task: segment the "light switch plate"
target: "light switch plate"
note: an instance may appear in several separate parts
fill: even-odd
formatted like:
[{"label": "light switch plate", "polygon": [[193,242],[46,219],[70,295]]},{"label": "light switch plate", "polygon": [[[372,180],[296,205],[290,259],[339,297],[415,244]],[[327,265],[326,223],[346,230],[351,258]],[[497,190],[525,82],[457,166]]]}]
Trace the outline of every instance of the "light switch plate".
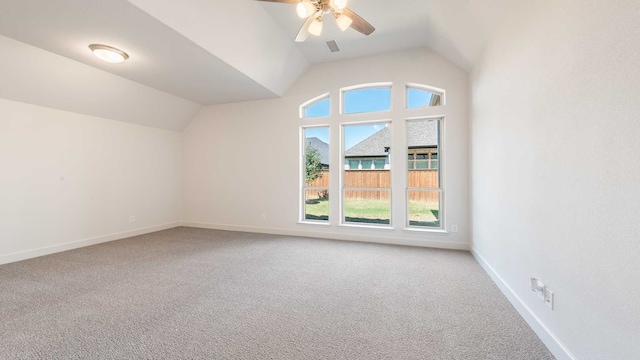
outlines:
[{"label": "light switch plate", "polygon": [[545,305],[546,305],[553,310],[554,310],[554,294],[550,289],[546,288],[545,287],[544,295]]}]

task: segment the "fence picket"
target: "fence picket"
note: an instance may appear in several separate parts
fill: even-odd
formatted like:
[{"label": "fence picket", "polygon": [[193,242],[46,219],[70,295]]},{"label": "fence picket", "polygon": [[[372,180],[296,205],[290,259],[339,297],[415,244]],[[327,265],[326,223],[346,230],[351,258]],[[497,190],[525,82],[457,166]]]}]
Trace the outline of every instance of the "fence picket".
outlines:
[{"label": "fence picket", "polygon": [[[345,170],[345,187],[350,188],[390,188],[390,170]],[[408,188],[438,188],[438,170],[408,170]],[[370,190],[347,190],[344,197],[348,199],[369,200],[388,200],[390,195],[390,191]],[[438,202],[438,192],[433,192],[413,191],[409,193],[409,201],[432,202]],[[329,173],[326,169],[319,178],[307,185],[310,187],[329,187]],[[307,190],[307,198],[318,197],[323,190]]]}]

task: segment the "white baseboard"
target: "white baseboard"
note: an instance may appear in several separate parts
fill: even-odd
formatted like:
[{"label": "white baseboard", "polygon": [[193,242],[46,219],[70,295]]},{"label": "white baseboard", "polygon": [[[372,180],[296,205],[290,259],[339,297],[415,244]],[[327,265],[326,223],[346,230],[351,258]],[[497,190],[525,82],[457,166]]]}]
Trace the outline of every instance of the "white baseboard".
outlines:
[{"label": "white baseboard", "polygon": [[5,255],[0,255],[0,265],[33,258],[51,254],[74,249],[126,238],[173,228],[180,226],[180,222],[165,224],[139,229],[80,240],[43,247],[35,249],[17,252]]},{"label": "white baseboard", "polygon": [[528,324],[534,331],[555,357],[559,360],[576,360],[569,350],[564,345],[544,324],[526,304],[521,299],[487,261],[471,246],[471,252],[474,257],[496,284],[498,287]]},{"label": "white baseboard", "polygon": [[290,236],[295,236],[337,240],[377,243],[384,244],[423,247],[458,250],[469,250],[469,244],[457,242],[402,238],[394,237],[390,232],[389,236],[378,236],[355,234],[326,232],[307,230],[296,230],[234,225],[192,222],[182,222],[182,226],[189,227],[244,232],[259,233]]}]

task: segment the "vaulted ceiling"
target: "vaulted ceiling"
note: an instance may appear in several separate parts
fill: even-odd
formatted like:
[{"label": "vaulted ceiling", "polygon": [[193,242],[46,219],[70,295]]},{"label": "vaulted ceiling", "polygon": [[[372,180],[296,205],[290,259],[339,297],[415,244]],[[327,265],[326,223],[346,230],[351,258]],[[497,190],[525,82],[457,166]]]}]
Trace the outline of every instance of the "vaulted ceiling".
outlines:
[{"label": "vaulted ceiling", "polygon": [[[350,0],[348,6],[376,27],[376,31],[368,37],[350,29],[342,33],[329,18],[320,37],[311,36],[305,43],[294,43],[294,38],[303,21],[297,17],[294,5],[244,0],[191,0],[169,1],[145,0],[32,0],[28,1],[0,0],[0,48],[8,59],[0,60],[0,72],[5,84],[0,86],[0,97],[174,130],[182,129],[201,105],[216,104],[277,97],[283,94],[309,66],[313,64],[418,47],[428,47],[464,69],[470,68],[499,24],[513,11],[516,2],[508,0]],[[81,97],[110,95],[111,107],[120,105],[116,87],[122,88],[125,81],[130,90],[126,95],[142,97],[140,104],[126,103],[122,114],[96,104],[82,104]],[[125,50],[131,57],[125,63],[117,65],[101,62],[86,47],[93,43],[102,43]],[[332,54],[324,43],[334,39],[342,51]],[[115,89],[90,90],[85,87],[98,81]],[[135,107],[156,104],[160,109],[149,113]],[[60,93],[47,97],[43,88],[62,88]],[[59,76],[51,62],[65,68],[65,77]],[[162,110],[163,106],[172,107],[174,111]],[[143,119],[127,117],[127,112]]]}]

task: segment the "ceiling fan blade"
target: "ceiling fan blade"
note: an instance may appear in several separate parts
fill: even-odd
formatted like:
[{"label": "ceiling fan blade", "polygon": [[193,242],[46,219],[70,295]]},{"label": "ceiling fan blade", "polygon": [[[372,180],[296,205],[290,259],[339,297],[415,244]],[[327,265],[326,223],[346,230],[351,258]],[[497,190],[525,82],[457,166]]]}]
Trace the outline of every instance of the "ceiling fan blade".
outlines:
[{"label": "ceiling fan blade", "polygon": [[311,24],[315,19],[315,14],[309,16],[300,29],[295,39],[295,42],[303,42],[308,38],[310,34],[308,30]]},{"label": "ceiling fan blade", "polygon": [[289,3],[293,4],[298,3],[301,1],[299,0],[255,0],[258,1],[268,2],[281,3]]},{"label": "ceiling fan blade", "polygon": [[369,35],[375,31],[375,28],[368,22],[354,12],[347,8],[343,9],[343,13],[353,20],[353,21],[350,27],[361,33],[365,35]]}]

